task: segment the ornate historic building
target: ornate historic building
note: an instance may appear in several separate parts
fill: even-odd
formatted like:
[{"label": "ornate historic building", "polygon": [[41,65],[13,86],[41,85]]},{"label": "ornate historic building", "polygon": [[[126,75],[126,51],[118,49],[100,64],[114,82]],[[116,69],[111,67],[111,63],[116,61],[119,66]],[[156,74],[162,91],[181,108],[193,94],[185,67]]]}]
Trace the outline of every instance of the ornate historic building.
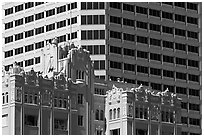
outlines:
[{"label": "ornate historic building", "polygon": [[144,87],[141,85],[137,87],[128,86],[126,83],[118,82],[115,87],[113,83],[112,89],[107,92],[105,108],[105,116],[107,121],[107,125],[106,134],[109,135],[166,135],[170,135],[175,134],[173,135],[181,134],[181,125],[180,121],[181,115],[180,99],[173,93],[167,90],[163,92],[153,90],[148,87]]}]

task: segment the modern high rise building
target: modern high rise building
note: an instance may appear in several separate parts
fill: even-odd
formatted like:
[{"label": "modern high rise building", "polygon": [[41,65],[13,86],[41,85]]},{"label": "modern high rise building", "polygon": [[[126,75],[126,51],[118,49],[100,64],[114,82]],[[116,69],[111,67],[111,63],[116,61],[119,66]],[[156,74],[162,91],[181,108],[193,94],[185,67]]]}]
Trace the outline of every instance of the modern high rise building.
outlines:
[{"label": "modern high rise building", "polygon": [[[201,81],[202,77],[201,73],[202,25],[202,3],[180,2],[108,2],[78,2],[67,3],[21,2],[16,3],[10,2],[3,5],[3,24],[4,28],[3,33],[3,65],[7,71],[15,60],[27,71],[32,68],[36,71],[42,71],[42,65],[43,61],[42,54],[42,49],[52,38],[57,37],[59,41],[59,45],[64,46],[63,42],[67,41],[83,47],[90,51],[92,61],[94,62],[95,76],[100,79],[117,81],[117,78],[125,82],[134,84],[150,86],[155,90],[159,90],[163,91],[167,88],[172,92],[177,93],[182,99],[181,105],[182,109],[181,122],[183,123],[181,134],[201,134],[201,122],[202,118],[201,111]],[[95,89],[96,93],[102,93],[103,89]]]}]

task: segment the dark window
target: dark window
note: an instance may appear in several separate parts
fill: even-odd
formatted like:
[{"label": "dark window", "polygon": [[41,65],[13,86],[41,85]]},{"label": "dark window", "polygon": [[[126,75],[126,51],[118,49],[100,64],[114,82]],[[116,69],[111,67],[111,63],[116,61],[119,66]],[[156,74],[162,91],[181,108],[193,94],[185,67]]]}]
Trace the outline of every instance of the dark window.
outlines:
[{"label": "dark window", "polygon": [[191,125],[200,126],[200,119],[193,118],[189,118],[189,124]]},{"label": "dark window", "polygon": [[25,4],[25,9],[27,9],[33,7],[34,7],[34,2],[28,2],[26,3]]},{"label": "dark window", "polygon": [[124,70],[133,71],[134,73],[135,69],[135,65],[131,64],[124,63]]},{"label": "dark window", "polygon": [[18,33],[20,34],[15,34],[15,41],[22,39],[23,39],[23,33]]},{"label": "dark window", "polygon": [[13,42],[13,36],[7,36],[9,37],[5,37],[5,44],[12,42]]},{"label": "dark window", "polygon": [[176,72],[176,77],[177,79],[186,80],[186,73],[178,72]]},{"label": "dark window", "polygon": [[146,37],[141,36],[137,36],[137,42],[140,43],[148,44],[148,38]]},{"label": "dark window", "polygon": [[92,54],[96,54],[94,55],[99,54],[99,45],[95,45],[93,46],[94,48],[94,53]]},{"label": "dark window", "polygon": [[161,84],[155,83],[151,83],[151,86],[153,90],[160,90],[161,92]]},{"label": "dark window", "polygon": [[142,14],[147,14],[148,9],[143,7],[136,6],[136,12]]},{"label": "dark window", "polygon": [[83,94],[80,94],[79,92],[78,97],[78,104],[83,104]]},{"label": "dark window", "polygon": [[14,66],[13,65],[12,63],[11,65],[9,65],[5,66],[5,71],[9,71],[9,68]]},{"label": "dark window", "polygon": [[168,41],[163,41],[163,47],[168,48],[169,48],[173,49],[174,47],[173,43],[174,44],[175,43]]},{"label": "dark window", "polygon": [[135,84],[135,80],[133,79],[124,78],[124,82],[127,83],[125,82]]},{"label": "dark window", "polygon": [[36,57],[35,60],[35,64],[41,63],[40,62],[40,57]]},{"label": "dark window", "polygon": [[160,17],[160,11],[158,10],[153,9],[149,9],[149,15],[157,17]]},{"label": "dark window", "polygon": [[137,57],[148,59],[148,52],[141,51],[137,51]]},{"label": "dark window", "polygon": [[13,50],[8,50],[10,51],[5,51],[5,58],[13,56]]},{"label": "dark window", "polygon": [[25,17],[25,23],[28,23],[34,21],[34,15],[30,15],[32,16]]},{"label": "dark window", "polygon": [[195,82],[199,82],[199,75],[188,74],[188,80],[191,81]]},{"label": "dark window", "polygon": [[61,13],[66,11],[66,5],[58,7],[57,8],[57,14],[60,13]]},{"label": "dark window", "polygon": [[105,22],[105,15],[100,15],[99,18],[99,24],[104,24]]},{"label": "dark window", "polygon": [[44,41],[40,41],[42,42],[35,43],[35,49],[43,48],[44,46]]},{"label": "dark window", "polygon": [[151,24],[150,22],[150,30],[156,31],[160,32],[161,30],[161,26],[156,24]]},{"label": "dark window", "polygon": [[188,118],[186,117],[181,117],[181,123],[184,124],[188,124]]},{"label": "dark window", "polygon": [[60,43],[61,42],[65,42],[66,40],[66,35],[63,35],[58,37],[58,42]]},{"label": "dark window", "polygon": [[123,48],[123,54],[125,55],[134,57],[135,55],[135,50],[131,49]]},{"label": "dark window", "polygon": [[23,24],[23,18],[19,19],[15,21],[15,26],[18,26]]},{"label": "dark window", "polygon": [[182,29],[179,29],[175,28],[175,35],[182,36],[186,37],[184,36],[186,36],[186,31]]},{"label": "dark window", "polygon": [[198,32],[188,31],[187,32],[187,36],[191,38],[198,39]]},{"label": "dark window", "polygon": [[[87,24],[86,21],[86,15],[82,15],[81,18],[81,25],[86,25]],[[97,15],[96,16],[97,18]]]},{"label": "dark window", "polygon": [[191,17],[187,17],[187,23],[198,25],[198,18]]},{"label": "dark window", "polygon": [[[187,89],[183,87],[176,87],[176,93],[181,94],[182,94],[186,95],[187,93]],[[187,108],[188,107],[184,108],[187,109]]]},{"label": "dark window", "polygon": [[35,20],[38,20],[44,18],[44,12],[40,12],[42,13],[35,14]]},{"label": "dark window", "polygon": [[9,15],[13,13],[13,7],[6,9],[5,10],[5,16]]},{"label": "dark window", "polygon": [[127,4],[123,3],[123,10],[130,11],[130,12],[134,12],[134,5]]},{"label": "dark window", "polygon": [[95,120],[99,120],[99,110],[97,109],[95,113]]},{"label": "dark window", "polygon": [[149,72],[148,67],[143,66],[139,66],[138,64],[137,68],[137,72],[144,73],[148,74]]},{"label": "dark window", "polygon": [[193,10],[197,11],[198,9],[198,5],[195,3],[191,3],[187,2],[187,9]]},{"label": "dark window", "polygon": [[196,96],[198,96],[199,98],[200,94],[200,90],[194,89],[189,89],[189,95]]},{"label": "dark window", "polygon": [[100,54],[105,54],[105,45],[100,45]]},{"label": "dark window", "polygon": [[94,70],[99,70],[99,61],[96,61],[95,59],[94,64]]},{"label": "dark window", "polygon": [[199,53],[199,48],[198,50],[199,47],[188,45],[188,51],[191,52],[195,53]]},{"label": "dark window", "polygon": [[34,45],[32,44],[25,46],[25,52],[28,52],[34,50]]},{"label": "dark window", "polygon": [[179,50],[186,51],[186,44],[179,43],[175,43],[175,49]]},{"label": "dark window", "polygon": [[110,7],[113,8],[117,9],[121,9],[121,3],[117,2],[110,2]]},{"label": "dark window", "polygon": [[15,55],[17,55],[23,53],[23,47],[22,47],[15,49]]},{"label": "dark window", "polygon": [[161,54],[151,53],[150,54],[150,59],[153,60],[161,61]]},{"label": "dark window", "polygon": [[30,31],[26,31],[25,34],[25,38],[29,37],[34,35],[34,30],[28,30]]},{"label": "dark window", "polygon": [[200,111],[200,105],[199,104],[195,104],[189,103],[189,110]]},{"label": "dark window", "polygon": [[16,6],[15,7],[15,12],[18,12],[23,10],[23,4]]},{"label": "dark window", "polygon": [[162,18],[173,20],[173,13],[166,12],[162,11]]},{"label": "dark window", "polygon": [[121,32],[111,31],[110,32],[110,38],[122,39],[121,38]]},{"label": "dark window", "polygon": [[151,68],[150,69],[150,74],[155,75],[161,76],[161,69]]},{"label": "dark window", "polygon": [[187,7],[185,5],[185,2],[175,2],[174,5],[175,6],[183,8]]},{"label": "dark window", "polygon": [[[99,30],[94,30],[94,39],[99,39]],[[88,31],[88,38],[90,34],[91,35],[90,33],[89,35],[90,31]]]},{"label": "dark window", "polygon": [[71,2],[71,9],[73,9],[77,8],[77,2],[73,2],[72,4]]},{"label": "dark window", "polygon": [[28,59],[30,60],[26,60],[25,63],[25,67],[28,66],[35,64],[34,63],[34,59]]},{"label": "dark window", "polygon": [[72,34],[71,32],[71,39],[73,39],[77,38],[77,32],[73,32]]},{"label": "dark window", "polygon": [[114,16],[110,16],[110,22],[112,23],[121,24],[121,18],[119,17]]},{"label": "dark window", "polygon": [[55,23],[51,24],[50,24],[46,26],[46,32],[50,31],[55,29]]},{"label": "dark window", "polygon": [[123,33],[123,39],[125,40],[134,42],[135,40],[135,36],[131,34]]},{"label": "dark window", "polygon": [[138,79],[137,83],[138,85],[142,85],[140,84],[147,86],[149,86],[149,83],[145,81],[139,81]]},{"label": "dark window", "polygon": [[83,116],[82,115],[78,115],[78,126],[83,126]]},{"label": "dark window", "polygon": [[87,38],[86,31],[84,30],[85,31],[81,31],[81,38],[82,40],[86,40]]},{"label": "dark window", "polygon": [[123,25],[134,27],[134,20],[123,18]]},{"label": "dark window", "polygon": [[35,6],[37,6],[45,3],[43,2],[35,2]]},{"label": "dark window", "polygon": [[166,90],[168,88],[169,91],[173,93],[176,92],[174,90],[174,86],[168,85],[163,85],[163,90]]},{"label": "dark window", "polygon": [[72,19],[71,17],[71,24],[73,24],[77,23],[77,17],[73,17]]},{"label": "dark window", "polygon": [[178,21],[185,22],[186,21],[186,17],[183,15],[175,14],[175,20]]},{"label": "dark window", "polygon": [[113,61],[110,61],[110,68],[121,69],[122,67],[122,63]]},{"label": "dark window", "polygon": [[164,4],[173,6],[173,2],[162,2],[162,4]]},{"label": "dark window", "polygon": [[99,16],[97,15],[93,15],[93,24],[99,24]]},{"label": "dark window", "polygon": [[176,57],[176,64],[182,65],[186,65],[186,59]]},{"label": "dark window", "polygon": [[110,52],[113,53],[117,54],[121,54],[121,50],[122,52],[121,47],[110,46]]},{"label": "dark window", "polygon": [[5,24],[5,30],[12,28],[13,28],[13,21],[6,23]]},{"label": "dark window", "polygon": [[55,9],[51,9],[51,10],[46,11],[46,17],[48,17],[54,15],[55,15]]},{"label": "dark window", "polygon": [[25,126],[26,125],[37,127],[38,123],[38,117],[37,116],[29,115],[25,115],[25,120],[24,118],[25,122]]},{"label": "dark window", "polygon": [[150,38],[150,45],[159,46],[160,48],[161,44],[161,40],[152,38]]},{"label": "dark window", "polygon": [[188,66],[199,68],[199,61],[194,60],[190,60],[189,58],[188,62]]},{"label": "dark window", "polygon": [[169,56],[165,55],[163,55],[163,62],[174,63],[174,57]]},{"label": "dark window", "polygon": [[99,2],[99,9],[104,9],[105,7],[105,6],[104,2]]},{"label": "dark window", "polygon": [[148,25],[146,22],[137,21],[136,26],[138,28],[147,29]]},{"label": "dark window", "polygon": [[105,30],[100,30],[99,32],[100,36],[100,39],[105,39]]},{"label": "dark window", "polygon": [[183,109],[187,109],[188,108],[188,104],[185,102],[181,102],[181,108]]},{"label": "dark window", "polygon": [[164,33],[173,34],[173,28],[172,27],[162,26],[162,32]]},{"label": "dark window", "polygon": [[66,25],[66,20],[62,20],[64,21],[57,22],[57,28],[65,27]]},{"label": "dark window", "polygon": [[169,70],[163,70],[163,76],[166,77],[174,78],[174,72]]}]

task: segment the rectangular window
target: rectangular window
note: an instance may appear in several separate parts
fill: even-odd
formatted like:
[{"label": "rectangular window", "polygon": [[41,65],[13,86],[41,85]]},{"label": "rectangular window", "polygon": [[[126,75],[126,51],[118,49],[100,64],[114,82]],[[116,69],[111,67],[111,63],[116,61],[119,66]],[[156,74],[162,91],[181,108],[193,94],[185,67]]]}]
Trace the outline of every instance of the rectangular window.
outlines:
[{"label": "rectangular window", "polygon": [[193,67],[199,68],[199,61],[194,60],[190,60],[189,58],[188,62],[188,66]]},{"label": "rectangular window", "polygon": [[65,27],[66,25],[66,20],[62,20],[64,21],[57,22],[57,28]]},{"label": "rectangular window", "polygon": [[164,33],[173,34],[173,28],[172,27],[162,26],[162,32]]},{"label": "rectangular window", "polygon": [[110,46],[110,52],[112,53],[119,54],[123,53],[120,51],[122,51],[121,47]]},{"label": "rectangular window", "polygon": [[121,32],[111,31],[110,32],[110,38],[122,39],[121,38]]},{"label": "rectangular window", "polygon": [[44,26],[42,27],[36,28],[35,31],[35,35],[37,35],[43,33],[44,33]]},{"label": "rectangular window", "polygon": [[33,115],[25,115],[25,120],[24,118],[25,122],[24,124],[27,125],[37,127],[38,123],[38,117]]},{"label": "rectangular window", "polygon": [[13,36],[7,36],[9,37],[5,37],[5,44],[12,42],[13,42]]},{"label": "rectangular window", "polygon": [[86,10],[86,2],[81,2],[81,10]]},{"label": "rectangular window", "polygon": [[181,43],[175,43],[175,49],[183,51],[186,51],[186,45]]},{"label": "rectangular window", "polygon": [[137,28],[147,29],[148,28],[148,24],[145,22],[137,21],[136,24]]},{"label": "rectangular window", "polygon": [[199,104],[195,104],[189,103],[189,110],[200,111],[200,105]]},{"label": "rectangular window", "polygon": [[173,13],[166,12],[162,11],[162,18],[173,20]]},{"label": "rectangular window", "polygon": [[78,126],[83,126],[83,116],[82,115],[78,115]]},{"label": "rectangular window", "polygon": [[[86,25],[87,24],[86,20],[86,18],[87,20],[86,15],[82,15],[81,18],[81,25]],[[97,18],[97,15],[96,16]],[[98,19],[97,20],[98,22]]]},{"label": "rectangular window", "polygon": [[197,11],[198,9],[198,5],[195,3],[193,3],[187,2],[187,9],[193,10]]},{"label": "rectangular window", "polygon": [[134,57],[135,55],[135,50],[131,49],[123,48],[123,54],[125,55]]},{"label": "rectangular window", "polygon": [[149,71],[148,67],[143,66],[139,66],[138,64],[137,68],[137,72],[141,73],[145,73],[148,74],[149,72]]},{"label": "rectangular window", "polygon": [[131,64],[124,63],[124,70],[135,72],[135,65]]},{"label": "rectangular window", "polygon": [[161,30],[161,25],[153,24],[150,23],[150,30],[156,31],[160,32]]},{"label": "rectangular window", "polygon": [[161,54],[151,53],[150,54],[150,59],[152,60],[161,61]]},{"label": "rectangular window", "polygon": [[199,53],[199,47],[188,45],[188,52],[197,53]]},{"label": "rectangular window", "polygon": [[174,72],[169,70],[163,70],[163,76],[166,77],[174,78]]},{"label": "rectangular window", "polygon": [[99,15],[99,24],[104,24],[105,22],[105,15]]},{"label": "rectangular window", "polygon": [[9,15],[13,13],[13,7],[6,9],[5,10],[5,16]]},{"label": "rectangular window", "polygon": [[174,90],[174,86],[168,85],[163,85],[163,90],[166,90],[168,87],[168,90],[172,93],[176,92]]},{"label": "rectangular window", "polygon": [[150,74],[155,75],[161,76],[161,69],[151,68],[150,69]]},{"label": "rectangular window", "polygon": [[188,31],[187,32],[187,37],[191,38],[198,39],[198,32]]},{"label": "rectangular window", "polygon": [[200,95],[200,90],[194,89],[189,89],[189,95],[194,96],[195,96],[199,97]]},{"label": "rectangular window", "polygon": [[165,55],[163,55],[163,62],[174,63],[174,57]]},{"label": "rectangular window", "polygon": [[100,54],[105,54],[105,45],[101,45],[99,46],[100,48]]},{"label": "rectangular window", "polygon": [[26,3],[25,4],[25,9],[27,9],[33,7],[34,7],[34,2],[28,2]]},{"label": "rectangular window", "polygon": [[51,24],[50,24],[46,26],[46,32],[50,31],[55,29],[55,23]]},{"label": "rectangular window", "polygon": [[83,94],[80,94],[79,92],[78,97],[78,104],[83,104]]},{"label": "rectangular window", "polygon": [[34,59],[28,59],[30,60],[26,60],[25,63],[25,67],[29,66],[34,64]]},{"label": "rectangular window", "polygon": [[46,17],[48,17],[54,15],[55,15],[55,9],[51,9],[51,10],[46,11]]},{"label": "rectangular window", "polygon": [[81,40],[86,40],[87,38],[86,32],[87,31],[83,30],[81,32]]},{"label": "rectangular window", "polygon": [[23,53],[23,47],[22,47],[15,49],[15,55],[17,55]]},{"label": "rectangular window", "polygon": [[30,45],[25,46],[25,52],[28,52],[34,50],[34,44],[30,44]]},{"label": "rectangular window", "polygon": [[66,5],[62,5],[64,6],[57,7],[57,14],[61,13],[66,11]]},{"label": "rectangular window", "polygon": [[138,79],[137,83],[138,85],[142,85],[140,84],[147,86],[149,86],[149,83],[145,81],[139,81]]},{"label": "rectangular window", "polygon": [[176,57],[176,64],[182,65],[186,65],[186,59]]},{"label": "rectangular window", "polygon": [[121,9],[121,3],[117,2],[111,2],[109,3],[111,8],[120,9]]},{"label": "rectangular window", "polygon": [[16,6],[15,7],[15,12],[18,12],[23,10],[23,4]]},{"label": "rectangular window", "polygon": [[134,21],[134,20],[123,18],[123,25],[130,26],[130,27],[134,27],[135,26],[134,23],[135,25]]},{"label": "rectangular window", "polygon": [[185,37],[186,35],[186,30],[180,29],[175,28],[175,35],[181,36]]},{"label": "rectangular window", "polygon": [[13,28],[13,21],[6,23],[5,24],[5,30],[12,28]]},{"label": "rectangular window", "polygon": [[30,37],[34,35],[34,30],[28,30],[30,31],[26,31],[25,34],[25,38]]},{"label": "rectangular window", "polygon": [[198,25],[198,18],[191,17],[187,17],[187,23]]},{"label": "rectangular window", "polygon": [[66,40],[66,35],[63,35],[58,37],[58,42],[60,43],[61,42],[65,42]]},{"label": "rectangular window", "polygon": [[36,57],[35,60],[35,64],[41,63],[40,62],[40,57]]},{"label": "rectangular window", "polygon": [[149,15],[151,16],[160,17],[160,11],[158,10],[153,9],[149,9]]},{"label": "rectangular window", "polygon": [[135,40],[135,36],[131,34],[123,33],[123,39],[125,40],[134,42]]},{"label": "rectangular window", "polygon": [[188,118],[186,117],[181,117],[181,123],[184,124],[188,124]]},{"label": "rectangular window", "polygon": [[11,50],[3,52],[5,53],[5,58],[13,56],[13,50]]},{"label": "rectangular window", "polygon": [[42,13],[35,14],[35,20],[38,20],[44,18],[44,12],[40,12]]},{"label": "rectangular window", "polygon": [[111,16],[110,17],[110,22],[112,23],[121,24],[121,17]]},{"label": "rectangular window", "polygon": [[136,6],[136,12],[142,14],[147,14],[148,10],[147,8]]},{"label": "rectangular window", "polygon": [[177,21],[184,22],[185,24],[186,18],[184,15],[175,14],[175,20]]},{"label": "rectangular window", "polygon": [[105,39],[105,30],[99,30],[100,38],[101,39]]},{"label": "rectangular window", "polygon": [[186,80],[187,76],[186,78],[186,73],[178,72],[176,72],[176,77],[177,79]]},{"label": "rectangular window", "polygon": [[195,82],[199,82],[199,75],[188,74],[188,80],[191,81]]},{"label": "rectangular window", "polygon": [[122,67],[122,63],[113,61],[110,61],[110,68],[121,69]]},{"label": "rectangular window", "polygon": [[73,32],[72,34],[71,32],[71,39],[76,39],[77,37],[77,32]]},{"label": "rectangular window", "polygon": [[39,42],[35,43],[35,49],[43,48],[44,46],[44,41]]},{"label": "rectangular window", "polygon": [[155,83],[151,83],[151,86],[153,90],[160,90],[161,92],[161,84]]},{"label": "rectangular window", "polygon": [[200,119],[193,118],[189,118],[189,124],[191,125],[200,126]]},{"label": "rectangular window", "polygon": [[77,23],[77,17],[73,17],[72,19],[71,17],[71,24],[73,24]]},{"label": "rectangular window", "polygon": [[183,8],[187,7],[186,6],[185,2],[175,2],[174,5],[175,6]]},{"label": "rectangular window", "polygon": [[72,4],[71,2],[71,9],[73,9],[77,8],[77,2],[73,2]]},{"label": "rectangular window", "polygon": [[45,3],[43,2],[35,2],[35,6],[37,6]]},{"label": "rectangular window", "polygon": [[32,16],[25,17],[25,23],[28,23],[34,21],[34,15],[30,15]]},{"label": "rectangular window", "polygon": [[173,46],[174,43],[170,41],[163,41],[163,47],[168,48],[174,49],[174,44]]},{"label": "rectangular window", "polygon": [[[176,93],[181,94],[182,94],[186,95],[187,93],[187,89],[183,87],[176,87]],[[187,109],[187,108],[186,107],[186,109]]]},{"label": "rectangular window", "polygon": [[181,108],[184,109],[188,109],[188,104],[185,102],[181,102]]},{"label": "rectangular window", "polygon": [[161,44],[161,40],[152,38],[150,38],[150,45],[157,46],[159,46],[160,48]]},{"label": "rectangular window", "polygon": [[15,34],[15,41],[22,39],[23,39],[23,33],[18,33],[20,34]]},{"label": "rectangular window", "polygon": [[148,52],[141,51],[137,51],[137,57],[142,58],[148,59]]},{"label": "rectangular window", "polygon": [[141,36],[137,36],[137,42],[140,43],[148,44],[148,38],[146,37]]},{"label": "rectangular window", "polygon": [[23,24],[23,18],[20,19],[16,20],[15,21],[15,27]]},{"label": "rectangular window", "polygon": [[134,5],[127,4],[123,3],[123,10],[130,11],[130,12],[134,12]]}]

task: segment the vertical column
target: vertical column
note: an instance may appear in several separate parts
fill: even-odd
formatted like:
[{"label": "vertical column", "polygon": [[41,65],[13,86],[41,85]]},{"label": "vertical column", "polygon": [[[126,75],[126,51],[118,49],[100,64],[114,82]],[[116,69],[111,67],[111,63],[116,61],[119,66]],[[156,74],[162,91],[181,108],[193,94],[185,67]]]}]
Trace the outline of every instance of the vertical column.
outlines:
[{"label": "vertical column", "polygon": [[158,120],[159,120],[158,131],[158,135],[161,135],[162,133],[161,129],[162,131],[162,129],[161,125],[162,127],[161,123],[162,124],[161,122],[162,120],[161,116],[162,118],[162,112],[161,114],[162,110],[161,105],[158,107],[160,107],[159,110],[160,110]]},{"label": "vertical column", "polygon": [[149,105],[148,108],[148,135],[151,135],[151,110]]},{"label": "vertical column", "polygon": [[174,121],[174,135],[177,135],[177,123],[176,110],[173,111],[174,119],[173,118]]},{"label": "vertical column", "polygon": [[51,105],[50,118],[50,135],[54,135],[54,90],[52,90],[51,97]]}]

